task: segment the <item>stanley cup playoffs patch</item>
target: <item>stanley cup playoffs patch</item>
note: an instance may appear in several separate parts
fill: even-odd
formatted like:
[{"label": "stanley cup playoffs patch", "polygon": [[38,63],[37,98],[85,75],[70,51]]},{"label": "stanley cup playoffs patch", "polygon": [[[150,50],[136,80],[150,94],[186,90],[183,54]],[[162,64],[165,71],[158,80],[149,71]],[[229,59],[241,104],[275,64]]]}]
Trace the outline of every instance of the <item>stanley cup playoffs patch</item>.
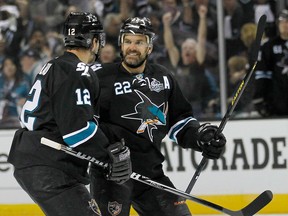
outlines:
[{"label": "stanley cup playoffs patch", "polygon": [[122,209],[122,204],[117,203],[119,202],[114,201],[112,202],[108,202],[108,211],[112,216],[116,216],[119,215]]}]

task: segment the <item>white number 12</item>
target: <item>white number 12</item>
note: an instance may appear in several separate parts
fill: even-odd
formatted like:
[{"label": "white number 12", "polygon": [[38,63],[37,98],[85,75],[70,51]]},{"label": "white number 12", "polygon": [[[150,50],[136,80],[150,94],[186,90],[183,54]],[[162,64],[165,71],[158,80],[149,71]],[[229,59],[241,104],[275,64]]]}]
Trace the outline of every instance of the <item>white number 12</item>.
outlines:
[{"label": "white number 12", "polygon": [[33,126],[36,119],[36,117],[32,117],[30,114],[38,107],[41,90],[42,89],[41,82],[40,80],[37,80],[32,87],[29,93],[29,96],[33,95],[32,96],[32,100],[27,100],[24,105],[22,109],[20,118],[22,123],[23,123],[28,130],[33,130]]}]

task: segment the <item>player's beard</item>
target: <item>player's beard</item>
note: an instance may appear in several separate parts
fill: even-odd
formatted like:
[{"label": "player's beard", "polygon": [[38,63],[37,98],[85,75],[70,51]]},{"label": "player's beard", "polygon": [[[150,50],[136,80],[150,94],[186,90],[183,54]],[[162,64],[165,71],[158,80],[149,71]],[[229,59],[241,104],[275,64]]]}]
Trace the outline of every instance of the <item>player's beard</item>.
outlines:
[{"label": "player's beard", "polygon": [[140,55],[137,56],[139,56],[138,59],[131,59],[133,60],[127,59],[127,55],[129,54],[127,54],[123,56],[123,60],[124,64],[131,68],[137,68],[144,64],[144,63],[148,57],[148,53],[146,52],[144,56]]}]

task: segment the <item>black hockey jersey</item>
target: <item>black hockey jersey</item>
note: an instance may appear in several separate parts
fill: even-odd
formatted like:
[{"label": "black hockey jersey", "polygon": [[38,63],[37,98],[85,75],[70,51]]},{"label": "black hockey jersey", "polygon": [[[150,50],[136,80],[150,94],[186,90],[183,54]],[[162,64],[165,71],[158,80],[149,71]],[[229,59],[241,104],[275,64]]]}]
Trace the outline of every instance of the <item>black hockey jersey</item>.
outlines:
[{"label": "black hockey jersey", "polygon": [[144,72],[140,74],[129,74],[120,63],[111,63],[113,64],[93,65],[92,68],[99,77],[101,93],[100,98],[100,126],[112,143],[122,138],[126,139],[126,145],[130,148],[133,171],[152,178],[156,178],[163,174],[162,165],[164,158],[160,150],[162,139],[167,135],[177,143],[179,138],[176,134],[186,126],[196,123],[198,126],[198,121],[193,117],[192,108],[188,101],[184,97],[179,87],[172,74],[166,69],[160,65],[154,64],[147,64]]},{"label": "black hockey jersey", "polygon": [[39,165],[49,165],[64,170],[87,184],[87,170],[88,162],[40,144],[41,137],[45,137],[69,146],[103,161],[107,160],[108,156],[106,152],[106,148],[108,144],[108,140],[99,127],[97,122],[99,98],[99,87],[98,78],[89,66],[79,60],[77,56],[66,51],[64,55],[45,64],[36,77],[22,110],[20,118],[25,128],[17,131],[14,138],[8,160],[18,168]]},{"label": "black hockey jersey", "polygon": [[278,115],[288,115],[288,57],[288,41],[280,38],[280,35],[263,44],[261,48],[261,53],[259,61],[256,68],[255,75],[255,92],[254,99],[262,98],[268,103],[271,108],[272,113]]}]

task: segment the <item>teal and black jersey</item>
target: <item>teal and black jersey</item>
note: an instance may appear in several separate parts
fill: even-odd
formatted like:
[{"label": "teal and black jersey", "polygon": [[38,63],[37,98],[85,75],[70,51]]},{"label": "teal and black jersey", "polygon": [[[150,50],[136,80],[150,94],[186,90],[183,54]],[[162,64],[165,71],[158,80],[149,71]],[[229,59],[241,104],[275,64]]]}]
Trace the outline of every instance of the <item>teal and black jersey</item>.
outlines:
[{"label": "teal and black jersey", "polygon": [[[106,161],[108,156],[105,150],[108,144],[108,140],[99,128],[98,121],[99,87],[98,78],[88,65],[82,62],[73,53],[67,52],[62,56],[54,59],[44,65],[36,77],[22,110],[20,118],[24,128],[18,131],[18,137],[15,136],[9,160],[17,167],[40,165],[51,165],[64,170],[73,175],[86,175],[88,162],[76,158],[59,151],[54,150],[40,144],[41,137],[46,137],[66,145],[84,153],[95,157],[100,160]],[[17,153],[23,151],[27,154],[27,158]]]},{"label": "teal and black jersey", "polygon": [[181,146],[181,137],[176,135],[187,126],[189,126],[199,123],[193,116],[192,107],[183,95],[173,75],[166,69],[160,65],[156,64],[147,64],[144,72],[140,74],[132,74],[126,71],[124,67],[119,63],[111,63],[113,64],[93,65],[92,68],[96,73],[99,79],[100,87],[100,101],[100,127],[112,143],[123,137],[131,151],[131,156],[133,167],[133,171],[152,178],[162,175],[162,164],[164,157],[160,150],[163,138],[167,135]]},{"label": "teal and black jersey", "polygon": [[261,98],[266,102],[270,109],[271,114],[279,115],[281,116],[288,115],[288,56],[288,51],[287,40],[283,40],[280,36],[275,36],[277,37],[272,38],[263,44],[260,51],[259,60],[256,67],[255,72],[255,92],[254,99],[258,100]]}]

